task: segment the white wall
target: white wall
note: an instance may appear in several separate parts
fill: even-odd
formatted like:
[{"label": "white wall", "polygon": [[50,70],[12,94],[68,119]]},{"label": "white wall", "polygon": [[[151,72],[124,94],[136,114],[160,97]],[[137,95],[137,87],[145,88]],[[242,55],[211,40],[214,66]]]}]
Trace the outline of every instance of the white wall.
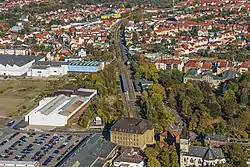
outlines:
[{"label": "white wall", "polygon": [[28,63],[23,66],[20,67],[15,65],[11,66],[9,65],[3,66],[5,65],[0,64],[0,75],[13,76],[21,76],[27,73],[28,70],[32,65],[34,61],[32,61]]},{"label": "white wall", "polygon": [[59,114],[51,114],[47,115],[47,116],[40,113],[35,113],[37,114],[32,114],[30,115],[25,117],[25,121],[28,121],[29,125],[36,125],[53,126],[65,126],[67,123],[67,117]]},{"label": "white wall", "polygon": [[142,161],[139,163],[126,162],[120,161],[122,162],[114,162],[114,166],[117,167],[123,166],[132,167],[144,167],[144,162]]},{"label": "white wall", "polygon": [[34,68],[33,70],[31,67],[27,73],[27,76],[34,77],[42,77],[57,76],[67,75],[68,71],[68,67],[67,65],[63,65],[60,67],[49,67],[45,69],[36,69]]}]

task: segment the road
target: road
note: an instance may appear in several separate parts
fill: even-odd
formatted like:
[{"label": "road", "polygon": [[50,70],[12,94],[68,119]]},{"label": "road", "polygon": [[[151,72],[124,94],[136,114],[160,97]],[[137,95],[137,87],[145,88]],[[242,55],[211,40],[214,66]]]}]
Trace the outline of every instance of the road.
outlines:
[{"label": "road", "polygon": [[116,61],[119,73],[120,74],[124,74],[127,81],[128,88],[128,92],[126,93],[122,92],[122,97],[125,109],[127,112],[127,116],[132,117],[139,118],[140,116],[139,111],[135,105],[136,99],[136,97],[133,85],[130,74],[131,74],[131,72],[125,64],[126,63],[123,57],[122,47],[120,33],[120,28],[123,22],[123,20],[121,20],[114,28],[113,35],[114,33],[114,43],[116,55],[117,58]]}]

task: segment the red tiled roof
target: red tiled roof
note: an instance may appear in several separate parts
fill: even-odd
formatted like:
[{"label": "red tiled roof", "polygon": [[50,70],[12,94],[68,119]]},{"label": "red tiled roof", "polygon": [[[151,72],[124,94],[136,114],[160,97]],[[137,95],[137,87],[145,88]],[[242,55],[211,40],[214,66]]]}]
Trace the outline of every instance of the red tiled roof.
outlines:
[{"label": "red tiled roof", "polygon": [[249,68],[250,66],[250,60],[248,60],[246,61],[241,64],[241,68]]},{"label": "red tiled roof", "polygon": [[202,69],[211,69],[212,67],[212,63],[210,62],[204,62],[202,66]]},{"label": "red tiled roof", "polygon": [[164,60],[159,60],[155,63],[171,64],[181,64],[182,61],[178,59],[162,59]]}]

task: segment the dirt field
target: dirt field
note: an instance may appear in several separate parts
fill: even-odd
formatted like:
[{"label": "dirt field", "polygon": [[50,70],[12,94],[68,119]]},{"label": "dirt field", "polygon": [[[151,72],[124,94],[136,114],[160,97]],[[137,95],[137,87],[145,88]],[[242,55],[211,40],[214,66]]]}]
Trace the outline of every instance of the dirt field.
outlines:
[{"label": "dirt field", "polygon": [[60,86],[58,82],[59,81],[54,81],[34,80],[0,80],[0,117],[8,117],[22,115],[26,113],[31,110],[34,106],[36,106],[39,100],[48,94],[50,94],[56,87]]}]

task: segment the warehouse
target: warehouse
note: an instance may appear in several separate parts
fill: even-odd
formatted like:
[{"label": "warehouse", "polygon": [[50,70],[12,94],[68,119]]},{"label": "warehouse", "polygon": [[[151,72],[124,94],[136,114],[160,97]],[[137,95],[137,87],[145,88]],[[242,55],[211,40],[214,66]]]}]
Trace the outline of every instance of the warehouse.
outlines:
[{"label": "warehouse", "polygon": [[97,72],[104,69],[104,62],[94,61],[71,61],[70,63],[69,61],[68,72],[75,72],[90,73]]},{"label": "warehouse", "polygon": [[24,55],[26,56],[16,55],[8,55],[4,54],[6,55],[0,55],[0,75],[5,76],[21,76],[26,75],[27,72],[34,62],[39,61],[44,61],[44,58],[40,56],[30,56]]},{"label": "warehouse", "polygon": [[31,111],[30,113],[25,116],[25,121],[30,125],[52,126],[64,126],[68,124],[69,119],[75,115],[80,112],[84,112],[86,108],[93,100],[97,94],[97,90],[91,89],[87,89],[79,88],[75,93],[70,96],[67,96],[63,94],[58,95],[53,97],[49,97],[45,98],[40,101],[38,106]]},{"label": "warehouse", "polygon": [[35,62],[32,66],[27,73],[27,76],[34,77],[45,77],[56,76],[60,76],[67,75],[68,71],[68,62],[54,62],[42,61],[38,61],[40,62]]}]

